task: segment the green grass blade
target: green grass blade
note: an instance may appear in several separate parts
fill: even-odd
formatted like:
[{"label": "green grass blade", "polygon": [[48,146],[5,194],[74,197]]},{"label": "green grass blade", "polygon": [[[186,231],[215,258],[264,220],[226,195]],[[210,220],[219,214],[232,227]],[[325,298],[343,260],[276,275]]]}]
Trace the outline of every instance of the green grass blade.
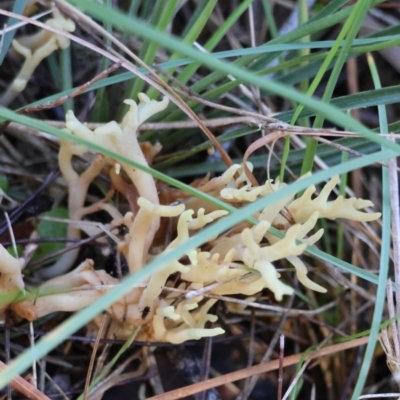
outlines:
[{"label": "green grass blade", "polygon": [[277,38],[279,35],[278,29],[276,25],[275,19],[269,2],[268,0],[261,0],[264,12],[272,40],[273,39]]},{"label": "green grass blade", "polygon": [[[212,36],[204,45],[204,49],[211,52],[224,36],[227,32],[234,24],[242,14],[246,11],[249,6],[254,0],[245,0],[240,2],[238,6],[234,11],[224,22]],[[197,70],[201,65],[201,63],[190,63],[181,73],[177,79],[182,83],[186,83],[194,75]]]},{"label": "green grass blade", "polygon": [[[67,91],[73,88],[72,79],[73,73],[72,75],[71,55],[71,51],[70,46],[68,48],[60,50],[60,60],[61,78],[62,76],[61,85],[61,91]],[[62,105],[65,113],[69,110],[74,110],[74,104],[73,99],[70,99]]]},{"label": "green grass blade", "polygon": [[[97,90],[95,97],[95,102],[92,109],[91,114],[91,120],[97,122],[102,122],[107,123],[110,119],[110,106],[109,101],[108,94],[104,87],[102,87]],[[103,71],[110,67],[110,60],[106,58],[102,58],[101,68]],[[104,29],[112,36],[112,26],[106,20],[104,23]],[[112,7],[112,0],[106,0],[105,4],[110,10]],[[107,46],[111,46],[111,41],[109,38],[105,38],[105,42]]]},{"label": "green grass blade", "polygon": [[[331,101],[330,104],[343,110],[350,110],[356,108],[361,108],[380,105],[378,104],[393,104],[400,101],[400,85],[397,85],[389,87],[366,91],[336,98]],[[275,115],[274,117],[284,122],[290,122],[294,111],[290,110]],[[316,113],[310,110],[304,110],[299,116],[307,116],[307,117],[316,115]]]},{"label": "green grass blade", "polygon": [[309,20],[312,22],[329,16],[334,13],[341,8],[347,3],[349,3],[349,0],[335,0],[328,2],[326,6],[317,14]]},{"label": "green grass blade", "polygon": [[[129,16],[137,16],[141,0],[131,0],[127,14]],[[129,36],[127,32],[124,32],[121,40],[123,44],[126,44],[127,40]]]},{"label": "green grass blade", "polygon": [[[163,32],[171,21],[175,13],[175,11],[179,3],[179,0],[169,0],[165,1],[156,1],[152,16],[152,21],[160,32]],[[146,65],[150,65],[154,60],[159,46],[157,43],[151,40],[146,40],[139,55],[139,56]],[[136,99],[138,94],[143,90],[144,85],[144,81],[138,79],[134,79],[125,92],[125,99]],[[128,110],[128,105],[122,105],[119,114],[120,118]],[[131,17],[131,23],[135,23],[132,20],[135,17]],[[103,21],[108,21],[106,17]],[[129,33],[129,30],[125,31]]]},{"label": "green grass blade", "polygon": [[[391,206],[389,172],[387,168],[382,168],[382,214],[382,239],[379,272],[379,279],[376,297],[376,301],[371,326],[370,336],[364,356],[357,382],[351,400],[357,400],[362,393],[370,368],[378,338],[386,297],[386,285],[388,277],[391,245]],[[381,85],[379,75],[372,56],[368,56],[368,62],[375,87],[380,89]],[[388,133],[387,118],[385,106],[381,105],[378,110],[381,132]]]},{"label": "green grass blade", "polygon": [[[199,9],[203,8],[201,12],[197,17],[191,28],[183,38],[182,41],[183,43],[192,44],[198,37],[206,24],[216,5],[218,0],[207,0],[204,7],[198,7]],[[151,98],[155,98],[158,92],[153,86],[148,91],[147,95]],[[169,57],[169,61],[174,61],[180,58],[182,56],[177,52],[175,52]],[[169,74],[173,74],[176,68],[171,68],[167,71]]]}]

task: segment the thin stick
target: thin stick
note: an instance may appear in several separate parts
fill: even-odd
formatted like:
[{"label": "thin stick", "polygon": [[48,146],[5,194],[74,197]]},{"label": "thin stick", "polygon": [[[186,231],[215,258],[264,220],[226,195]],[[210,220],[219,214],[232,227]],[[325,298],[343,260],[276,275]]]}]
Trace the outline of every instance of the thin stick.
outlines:
[{"label": "thin stick", "polygon": [[92,352],[90,362],[87,373],[85,383],[84,391],[83,395],[83,399],[86,400],[88,393],[90,383],[94,364],[98,347],[100,343],[100,339],[102,338],[104,329],[108,320],[107,314],[104,314],[103,319],[102,317],[101,323]]},{"label": "thin stick", "polygon": [[43,376],[48,379],[48,380],[51,384],[56,390],[64,400],[69,400],[69,399],[66,395],[62,389],[52,377],[44,370],[43,372]]},{"label": "thin stick", "polygon": [[[208,379],[210,367],[212,348],[212,337],[208,337],[205,341],[205,347],[204,345],[203,355],[200,374],[200,381],[204,381],[204,380]],[[204,391],[199,393],[195,396],[195,400],[206,400],[207,391]]]},{"label": "thin stick", "polygon": [[[393,344],[394,350],[394,355],[391,351],[391,356],[396,357],[400,355],[400,346],[398,333],[396,325],[396,318],[394,302],[393,303],[392,282],[389,277],[386,288],[387,294],[387,304],[389,316],[392,320],[391,325],[392,330],[391,335],[391,339]],[[386,346],[388,350],[392,350],[390,344]],[[387,333],[388,329],[383,331]]]},{"label": "thin stick", "polygon": [[[253,307],[251,310],[251,315],[250,338],[248,355],[247,366],[250,367],[253,365],[254,359],[254,353],[255,353],[254,349],[255,345],[255,324],[256,320],[255,315],[255,310]],[[242,392],[237,398],[237,400],[247,400],[249,396],[253,389],[252,382],[253,377],[251,377],[246,379],[245,383],[244,383]]]}]

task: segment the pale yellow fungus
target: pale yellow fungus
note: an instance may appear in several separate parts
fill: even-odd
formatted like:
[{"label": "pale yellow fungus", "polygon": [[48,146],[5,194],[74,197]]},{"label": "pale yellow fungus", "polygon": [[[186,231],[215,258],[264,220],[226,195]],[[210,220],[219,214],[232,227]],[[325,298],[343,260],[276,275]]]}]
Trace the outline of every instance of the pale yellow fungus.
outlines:
[{"label": "pale yellow fungus", "polygon": [[24,265],[24,258],[15,258],[9,254],[5,248],[0,243],[0,293],[1,297],[0,310],[0,319],[4,321],[4,312],[15,299],[20,292],[24,290],[25,285],[23,280],[22,269]]},{"label": "pale yellow fungus", "polygon": [[176,217],[184,212],[185,206],[182,204],[175,206],[162,206],[152,203],[148,200],[142,197],[138,199],[139,211],[134,219],[132,212],[125,215],[124,222],[129,229],[128,246],[128,252],[124,255],[126,255],[130,271],[133,273],[141,269],[145,262],[153,237],[149,237],[148,233],[152,228],[152,224],[155,219],[162,217]]},{"label": "pale yellow fungus", "polygon": [[197,230],[202,228],[206,225],[214,221],[219,218],[228,214],[228,212],[223,210],[217,210],[208,214],[205,214],[205,210],[204,208],[200,208],[197,213],[197,218],[188,221],[188,229],[191,230]]},{"label": "pale yellow fungus", "polygon": [[[181,258],[163,266],[138,287],[132,288],[131,292],[107,309],[118,338],[126,337],[140,325],[142,337],[148,340],[176,343],[223,334],[223,329],[208,326],[218,320],[210,310],[217,300],[204,298],[205,293],[224,295],[238,294],[251,296],[268,288],[279,302],[285,295],[292,295],[295,290],[284,282],[273,263],[286,258],[293,266],[299,282],[309,289],[324,293],[326,289],[309,279],[306,266],[299,257],[308,247],[314,245],[323,235],[323,229],[313,232],[318,218],[346,218],[358,221],[369,221],[379,218],[380,213],[364,213],[361,209],[372,205],[370,201],[359,199],[345,199],[340,196],[335,200],[327,201],[339,179],[335,176],[324,186],[319,195],[313,198],[316,189],[312,185],[298,199],[289,196],[265,208],[254,216],[259,222],[253,226],[244,222],[215,237],[202,247],[191,249]],[[195,233],[228,213],[215,206],[184,195],[177,205],[161,205],[155,181],[151,176],[137,169],[97,154],[87,170],[79,175],[72,166],[72,156],[86,152],[84,147],[61,141],[59,157],[60,168],[70,190],[69,201],[70,219],[79,224],[69,227],[68,236],[77,238],[81,234],[79,222],[84,215],[99,209],[107,211],[113,219],[111,226],[117,226],[122,223],[128,228],[128,233],[117,238],[118,247],[125,256],[131,275],[140,270],[154,257],[159,257],[183,244]],[[10,307],[19,315],[31,320],[55,311],[76,311],[94,302],[120,281],[102,270],[96,270],[90,259],[64,276],[65,269],[50,269],[58,275],[39,286],[36,298],[25,296],[20,300],[13,295],[0,311]],[[93,131],[78,121],[71,111],[66,115],[67,127],[72,133],[147,166],[146,158],[137,139],[137,128],[144,121],[167,106],[168,99],[157,102],[140,93],[138,106],[132,99],[125,102],[131,106],[120,125],[113,121]],[[285,184],[278,181],[267,180],[264,184],[253,188],[241,165],[233,165],[220,176],[210,180],[209,175],[195,184],[198,189],[238,208],[245,204],[279,191]],[[89,185],[102,170],[109,174],[114,188],[126,197],[130,210],[123,215],[113,206],[103,201],[84,207]],[[12,257],[0,246],[0,294],[24,291],[24,284],[21,271],[23,262]],[[168,220],[169,231],[164,241],[154,239],[162,217]],[[276,237],[267,231],[272,227],[279,229],[284,237]],[[63,264],[69,268],[75,260],[73,252]],[[173,286],[175,292],[164,290]]]},{"label": "pale yellow fungus", "polygon": [[221,190],[221,197],[232,202],[252,202],[256,200],[261,193],[263,189],[262,187],[257,187],[253,188],[249,185],[245,185],[239,189],[231,188],[225,188]]},{"label": "pale yellow fungus", "polygon": [[[73,112],[69,111],[66,116],[66,126],[73,133],[78,136],[122,155],[143,165],[148,166],[147,161],[142,151],[137,139],[137,130],[139,125],[156,113],[165,109],[168,104],[168,98],[165,97],[161,102],[151,100],[145,95],[141,93],[139,96],[140,102],[138,106],[134,100],[125,100],[125,103],[130,105],[129,110],[123,119],[120,125],[113,121],[103,126],[92,131],[77,120]],[[155,205],[159,204],[159,200],[156,185],[154,179],[146,173],[136,168],[133,168],[126,164],[122,163],[120,164],[135,187],[140,196],[149,201]],[[149,220],[150,226],[147,230],[145,238],[140,236],[140,242],[141,250],[137,255],[133,249],[138,246],[134,245],[129,251],[129,264],[131,272],[140,269],[143,263],[143,253],[147,253],[149,249],[160,224],[160,216],[154,216]]]},{"label": "pale yellow fungus", "polygon": [[367,222],[375,220],[381,216],[381,213],[366,213],[358,210],[365,208],[374,206],[372,202],[367,200],[353,198],[345,199],[340,195],[333,201],[328,201],[328,198],[332,191],[339,181],[339,177],[335,176],[327,183],[321,191],[319,196],[314,199],[312,197],[316,190],[314,185],[310,186],[303,194],[303,195],[289,204],[288,209],[295,221],[301,223],[306,221],[314,211],[319,211],[321,217],[331,219],[344,218],[355,221],[363,221]]},{"label": "pale yellow fungus", "polygon": [[[82,146],[74,144],[68,141],[61,139],[58,159],[61,172],[67,182],[68,188],[68,195],[69,217],[71,221],[80,221],[86,213],[84,207],[88,189],[94,178],[96,178],[103,168],[105,161],[104,157],[100,155],[95,156],[90,166],[80,175],[76,172],[72,166],[72,157],[75,155],[81,155],[85,153],[86,148]],[[79,248],[75,248],[63,254],[56,263],[49,268],[40,270],[38,274],[41,278],[50,278],[64,274],[71,268],[77,257],[79,252]],[[81,235],[79,226],[76,224],[68,224],[67,237],[74,239],[80,239]]]}]

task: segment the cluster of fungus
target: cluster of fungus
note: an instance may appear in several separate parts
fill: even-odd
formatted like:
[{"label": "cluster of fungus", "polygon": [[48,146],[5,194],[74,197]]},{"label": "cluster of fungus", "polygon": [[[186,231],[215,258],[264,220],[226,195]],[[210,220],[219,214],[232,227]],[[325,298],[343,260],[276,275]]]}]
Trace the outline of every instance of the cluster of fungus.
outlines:
[{"label": "cluster of fungus", "polygon": [[[273,264],[276,260],[287,259],[294,267],[299,281],[308,288],[320,292],[325,292],[324,288],[310,279],[305,265],[299,257],[306,249],[321,238],[323,230],[310,234],[319,218],[345,218],[357,221],[371,221],[380,217],[380,213],[367,213],[359,210],[373,205],[370,201],[339,196],[333,202],[328,199],[339,178],[334,176],[314,198],[316,188],[312,185],[298,199],[290,196],[266,208],[256,216],[258,223],[252,226],[245,223],[213,239],[202,248],[192,249],[185,256],[166,265],[108,309],[116,336],[125,338],[137,327],[141,326],[139,338],[148,340],[181,343],[187,340],[223,334],[222,328],[208,326],[218,319],[210,310],[217,300],[208,298],[203,294],[226,295],[240,294],[250,296],[268,288],[278,301],[293,293],[293,289],[282,281]],[[180,245],[196,232],[216,220],[225,216],[227,212],[181,192],[174,190],[174,202],[169,205],[160,203],[161,193],[154,179],[148,174],[100,154],[95,156],[86,171],[78,175],[71,163],[73,155],[82,155],[87,149],[67,141],[61,141],[59,156],[60,169],[70,189],[69,202],[71,224],[68,235],[77,238],[86,228],[81,219],[86,215],[99,210],[107,211],[112,219],[110,227],[123,225],[127,226],[127,234],[119,237],[118,248],[126,259],[130,274],[134,274],[145,266],[148,261]],[[40,274],[48,280],[35,290],[35,296],[10,297],[0,310],[10,307],[20,316],[31,320],[56,311],[77,311],[93,302],[120,281],[103,270],[96,270],[92,260],[87,260],[71,271],[77,255],[73,250],[64,256],[54,265]],[[165,97],[160,103],[140,93],[138,106],[132,99],[124,101],[131,107],[121,123],[111,122],[93,131],[77,120],[72,111],[66,114],[66,128],[75,135],[105,147],[144,165],[149,164],[160,146],[140,145],[137,139],[137,130],[140,124],[156,113],[166,108],[168,101]],[[242,165],[233,165],[221,176],[211,179],[207,177],[194,183],[197,189],[238,208],[278,190],[285,184],[278,181],[267,180],[264,184],[256,187],[252,186]],[[8,256],[0,258],[0,291],[5,292],[24,290],[21,261]],[[102,170],[108,172],[113,187],[104,200],[85,207],[85,201],[89,185]],[[114,190],[127,198],[130,210],[123,214],[107,201]],[[175,239],[167,242],[156,237],[165,223],[173,227]],[[284,232],[283,238],[278,238],[267,231],[272,226]],[[182,291],[191,291],[194,296],[182,296]],[[174,287],[175,291],[164,291],[169,287]]]}]

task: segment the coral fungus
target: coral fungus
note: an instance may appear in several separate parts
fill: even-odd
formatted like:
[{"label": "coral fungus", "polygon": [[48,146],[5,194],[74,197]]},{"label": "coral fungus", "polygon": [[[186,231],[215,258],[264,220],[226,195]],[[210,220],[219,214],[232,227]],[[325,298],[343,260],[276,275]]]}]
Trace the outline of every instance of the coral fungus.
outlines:
[{"label": "coral fungus", "polygon": [[[309,289],[320,292],[326,291],[322,286],[308,278],[306,266],[299,257],[307,247],[315,244],[323,234],[322,229],[312,234],[318,218],[345,218],[357,221],[371,221],[379,218],[380,213],[368,213],[360,210],[373,204],[369,201],[339,197],[332,201],[327,200],[339,178],[334,176],[323,188],[318,196],[313,198],[316,188],[312,186],[296,199],[291,196],[267,207],[255,216],[259,221],[255,226],[241,225],[205,244],[204,248],[191,249],[180,259],[166,264],[139,287],[132,288],[132,292],[107,310],[119,330],[116,335],[125,336],[137,326],[142,326],[141,335],[148,340],[165,341],[175,343],[223,333],[223,329],[207,326],[218,319],[211,310],[216,299],[207,299],[205,293],[224,295],[240,294],[249,296],[268,288],[278,301],[293,293],[293,288],[282,280],[274,265],[279,260],[286,259],[294,266],[298,280]],[[111,204],[101,208],[110,212],[113,226],[124,224],[129,230],[119,239],[118,248],[125,256],[131,275],[143,268],[149,260],[172,250],[195,233],[228,213],[192,197],[177,193],[178,204],[161,205],[155,180],[148,174],[100,155],[95,156],[89,168],[79,175],[72,166],[72,155],[85,153],[86,149],[63,141],[60,148],[59,161],[62,173],[70,189],[69,204],[70,218],[78,224],[69,230],[69,236],[79,237],[79,221],[90,209],[83,207],[89,184],[102,171],[110,171],[111,181],[131,206],[131,210],[122,216]],[[75,311],[95,301],[120,280],[94,268],[90,259],[66,274],[75,261],[75,253],[61,269],[53,266],[47,272],[47,276],[55,276],[37,288],[35,294],[12,303],[13,297],[3,308],[10,305],[16,313],[31,320],[54,311]],[[137,128],[144,121],[167,106],[168,99],[157,102],[140,93],[138,106],[133,100],[124,101],[131,106],[121,124],[111,122],[93,131],[77,120],[71,110],[66,117],[66,128],[75,135],[117,152],[142,164],[148,165],[137,139]],[[241,165],[233,165],[219,177],[198,181],[197,188],[237,208],[279,190],[284,183],[269,180],[255,188],[248,180]],[[20,260],[0,255],[1,291],[23,290]],[[160,244],[154,240],[162,218],[169,223],[175,236]],[[268,232],[271,226],[282,230],[283,238],[279,238]],[[195,294],[190,297],[183,297],[182,293],[189,291]],[[7,289],[6,281],[12,282]],[[173,287],[175,291],[163,290]]]}]

